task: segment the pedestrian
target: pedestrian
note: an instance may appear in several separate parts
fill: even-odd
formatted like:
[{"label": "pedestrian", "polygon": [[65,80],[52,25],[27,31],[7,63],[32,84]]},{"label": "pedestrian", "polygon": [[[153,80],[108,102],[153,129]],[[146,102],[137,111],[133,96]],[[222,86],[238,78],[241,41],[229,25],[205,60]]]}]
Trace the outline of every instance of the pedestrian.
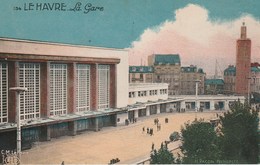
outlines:
[{"label": "pedestrian", "polygon": [[63,160],[61,164],[61,165],[65,165]]},{"label": "pedestrian", "polygon": [[153,134],[153,128],[151,128],[150,131],[150,136],[154,135]]},{"label": "pedestrian", "polygon": [[151,133],[150,132],[149,128],[147,126],[147,134]]},{"label": "pedestrian", "polygon": [[154,150],[154,143],[152,143],[152,150]]},{"label": "pedestrian", "polygon": [[143,132],[142,133],[146,132],[145,131],[145,127],[143,127]]}]

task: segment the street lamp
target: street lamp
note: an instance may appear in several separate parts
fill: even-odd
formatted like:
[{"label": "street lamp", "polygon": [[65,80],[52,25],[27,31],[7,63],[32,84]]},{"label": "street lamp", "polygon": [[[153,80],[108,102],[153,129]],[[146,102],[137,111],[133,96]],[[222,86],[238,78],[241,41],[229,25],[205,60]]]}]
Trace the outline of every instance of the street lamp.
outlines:
[{"label": "street lamp", "polygon": [[195,110],[196,118],[197,119],[198,105],[198,82],[199,84],[200,80],[195,80],[196,86],[196,90],[195,95],[196,101],[195,105],[196,103],[195,108],[196,112]]},{"label": "street lamp", "polygon": [[15,91],[17,95],[16,102],[16,114],[17,130],[17,152],[19,160],[20,160],[21,156],[21,130],[20,115],[20,94],[23,92],[27,91],[27,88],[21,87],[13,87],[8,89],[11,91]]},{"label": "street lamp", "polygon": [[251,91],[253,91],[254,91],[254,85],[252,90],[251,90],[251,79],[253,79],[254,80],[253,85],[255,84],[255,80],[256,76],[251,76],[253,77],[248,77],[248,103],[250,106],[251,99],[250,101],[251,97],[250,98]]}]

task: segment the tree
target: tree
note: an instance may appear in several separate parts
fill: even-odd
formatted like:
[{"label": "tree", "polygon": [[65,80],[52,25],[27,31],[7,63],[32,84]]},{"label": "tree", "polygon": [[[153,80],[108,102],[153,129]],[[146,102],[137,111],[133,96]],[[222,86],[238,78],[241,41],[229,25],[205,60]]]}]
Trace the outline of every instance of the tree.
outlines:
[{"label": "tree", "polygon": [[194,120],[191,124],[187,124],[186,122],[185,127],[181,128],[182,138],[182,144],[181,148],[183,155],[182,163],[186,164],[195,163],[204,164],[217,163],[217,162],[219,155],[219,151],[217,143],[218,143],[217,139],[217,135],[215,131],[214,132],[214,127],[209,122],[205,122],[202,120],[198,120],[200,121]]},{"label": "tree", "polygon": [[167,145],[162,143],[160,149],[157,151],[156,149],[152,149],[150,157],[151,158],[150,160],[150,164],[171,164],[175,163],[174,160],[173,154],[168,150]]},{"label": "tree", "polygon": [[225,113],[223,117],[220,117],[220,121],[222,126],[221,131],[220,139],[221,155],[221,159],[227,162],[222,163],[241,163],[256,164],[260,161],[258,159],[259,149],[258,120],[258,114],[256,110],[251,110],[251,109],[247,102],[243,105],[240,101],[236,101],[231,107],[231,111]]}]

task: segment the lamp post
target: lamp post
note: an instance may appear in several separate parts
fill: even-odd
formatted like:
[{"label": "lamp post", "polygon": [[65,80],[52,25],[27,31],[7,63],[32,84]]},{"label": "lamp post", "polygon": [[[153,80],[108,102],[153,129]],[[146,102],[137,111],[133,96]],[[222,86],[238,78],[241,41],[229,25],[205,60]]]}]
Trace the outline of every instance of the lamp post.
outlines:
[{"label": "lamp post", "polygon": [[19,160],[20,160],[21,156],[21,130],[20,115],[20,94],[23,92],[27,91],[27,88],[21,87],[13,87],[8,89],[11,91],[15,91],[17,95],[16,102],[16,114],[17,130],[17,152]]},{"label": "lamp post", "polygon": [[250,85],[251,77],[249,77],[248,80],[248,103],[250,106]]},{"label": "lamp post", "polygon": [[200,81],[201,80],[196,80],[195,83],[196,83],[196,87],[195,98],[196,99],[195,106],[195,112],[196,116],[195,119],[197,120],[198,104],[198,84]]}]

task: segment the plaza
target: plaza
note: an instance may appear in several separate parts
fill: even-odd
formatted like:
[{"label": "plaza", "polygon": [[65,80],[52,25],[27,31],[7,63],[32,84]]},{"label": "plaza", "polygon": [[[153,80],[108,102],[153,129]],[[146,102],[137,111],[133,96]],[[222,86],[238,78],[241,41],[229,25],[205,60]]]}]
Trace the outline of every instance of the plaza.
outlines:
[{"label": "plaza", "polygon": [[[180,131],[181,127],[184,123],[189,121],[191,122],[196,118],[204,118],[206,121],[210,119],[216,118],[216,113],[221,113],[225,111],[210,111],[206,112],[202,112],[194,113],[196,112],[176,113],[164,113],[146,117],[139,118],[136,123],[132,123],[126,126],[108,127],[105,128],[101,131],[96,132],[88,131],[76,136],[65,136],[55,139],[51,139],[51,141],[38,143],[34,145],[32,149],[23,151],[22,158],[22,164],[59,164],[64,161],[65,164],[107,164],[111,161],[109,160],[118,158],[120,160],[119,164],[130,164],[137,163],[149,157],[151,149],[152,143],[154,143],[154,148],[158,149],[161,143],[169,139],[170,134],[175,131]],[[152,136],[142,131],[143,127],[153,128],[154,132]],[[154,118],[158,118],[161,125],[161,130],[157,131],[154,122]],[[164,120],[166,117],[170,120],[167,124]],[[169,147],[174,144],[169,144]]]}]

